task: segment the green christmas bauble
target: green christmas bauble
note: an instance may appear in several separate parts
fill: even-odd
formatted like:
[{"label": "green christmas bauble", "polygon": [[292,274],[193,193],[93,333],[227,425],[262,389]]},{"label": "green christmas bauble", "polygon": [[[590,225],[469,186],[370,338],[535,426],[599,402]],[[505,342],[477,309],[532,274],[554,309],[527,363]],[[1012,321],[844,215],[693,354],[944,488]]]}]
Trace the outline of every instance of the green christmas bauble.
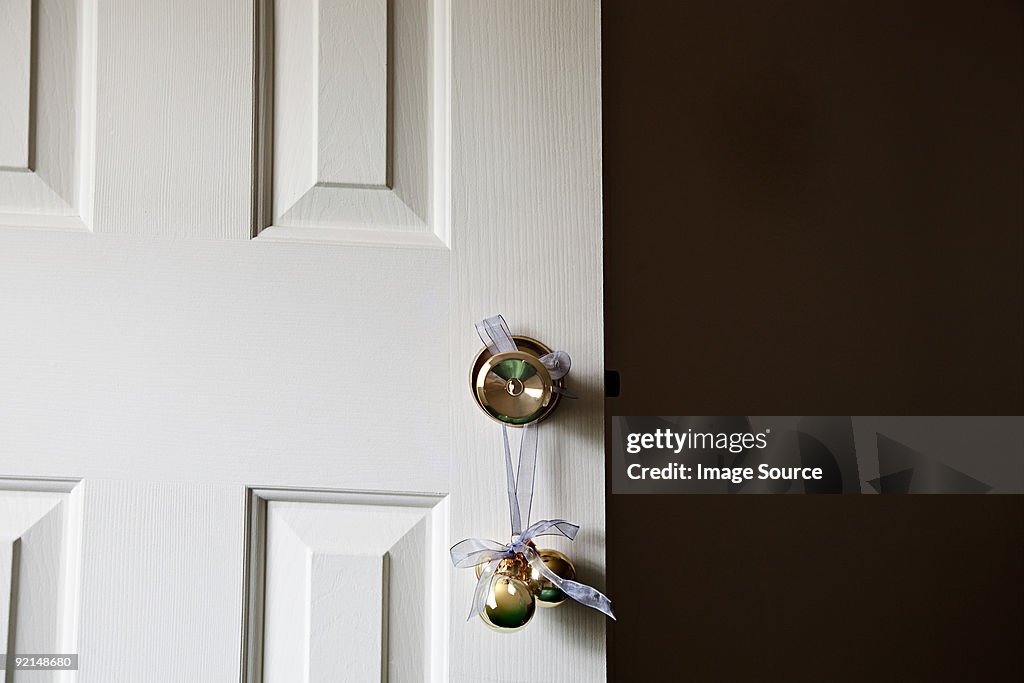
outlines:
[{"label": "green christmas bauble", "polygon": [[[532,577],[532,587],[538,603],[543,607],[552,607],[562,604],[568,596],[542,575],[534,569]],[[576,570],[569,558],[559,551],[551,549],[539,549],[538,554],[548,570],[564,579],[575,580]]]},{"label": "green christmas bauble", "polygon": [[494,575],[483,609],[480,614],[482,620],[493,629],[503,632],[515,632],[526,626],[533,617],[536,607],[535,597],[528,583],[520,579],[504,575]]}]

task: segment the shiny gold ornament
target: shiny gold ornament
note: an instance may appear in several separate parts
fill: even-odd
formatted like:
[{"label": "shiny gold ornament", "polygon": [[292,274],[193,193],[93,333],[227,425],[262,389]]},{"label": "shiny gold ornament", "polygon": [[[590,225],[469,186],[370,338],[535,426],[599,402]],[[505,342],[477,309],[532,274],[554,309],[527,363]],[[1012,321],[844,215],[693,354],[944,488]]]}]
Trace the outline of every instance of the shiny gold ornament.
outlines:
[{"label": "shiny gold ornament", "polygon": [[471,388],[475,399],[483,411],[496,421],[512,426],[521,426],[545,419],[558,405],[561,394],[552,389],[563,387],[562,379],[552,380],[549,372],[539,359],[552,351],[540,342],[529,337],[514,335],[513,339],[519,350],[491,355],[486,348],[482,349],[474,361],[470,377]]},{"label": "shiny gold ornament", "polygon": [[528,583],[517,578],[503,575],[494,575],[481,615],[482,620],[493,629],[504,632],[518,631],[527,625],[534,615],[536,608],[535,598]]},{"label": "shiny gold ornament", "polygon": [[[536,605],[534,588],[530,580],[531,570],[524,554],[519,553],[498,562],[481,617],[488,626],[504,632],[515,631],[523,627],[532,619]],[[476,567],[476,575],[479,580],[485,565],[481,564]]]},{"label": "shiny gold ornament", "polygon": [[[539,605],[543,607],[552,607],[562,604],[568,597],[565,593],[548,580],[534,568],[531,572],[531,585]],[[568,557],[559,551],[551,549],[540,549],[538,554],[548,570],[560,577],[569,580],[576,580],[576,571],[574,565]]]}]

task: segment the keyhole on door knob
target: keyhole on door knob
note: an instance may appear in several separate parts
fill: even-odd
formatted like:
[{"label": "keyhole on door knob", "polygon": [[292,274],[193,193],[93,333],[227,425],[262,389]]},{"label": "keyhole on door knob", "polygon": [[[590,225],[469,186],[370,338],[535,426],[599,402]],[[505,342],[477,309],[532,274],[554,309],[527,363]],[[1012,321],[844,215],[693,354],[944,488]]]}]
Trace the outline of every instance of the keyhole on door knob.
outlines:
[{"label": "keyhole on door knob", "polygon": [[506,387],[506,391],[512,396],[518,396],[524,392],[524,384],[519,378],[513,378],[508,380]]}]

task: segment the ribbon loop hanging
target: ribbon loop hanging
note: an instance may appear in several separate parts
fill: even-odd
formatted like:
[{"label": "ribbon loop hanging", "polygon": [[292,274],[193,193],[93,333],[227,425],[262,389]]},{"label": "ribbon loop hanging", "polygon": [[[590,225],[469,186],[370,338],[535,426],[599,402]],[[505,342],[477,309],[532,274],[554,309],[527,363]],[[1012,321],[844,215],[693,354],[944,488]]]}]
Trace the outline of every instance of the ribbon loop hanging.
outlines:
[{"label": "ribbon loop hanging", "polygon": [[499,353],[515,351],[517,347],[503,316],[497,315],[486,319],[474,325],[479,336],[492,355]]}]

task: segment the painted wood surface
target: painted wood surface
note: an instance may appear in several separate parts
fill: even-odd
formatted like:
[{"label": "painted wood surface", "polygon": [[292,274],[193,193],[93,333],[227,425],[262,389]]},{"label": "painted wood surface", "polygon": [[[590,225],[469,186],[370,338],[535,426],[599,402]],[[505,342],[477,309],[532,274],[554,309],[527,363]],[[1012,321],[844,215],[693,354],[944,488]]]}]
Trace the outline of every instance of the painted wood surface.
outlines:
[{"label": "painted wood surface", "polygon": [[[579,396],[543,427],[535,516],[563,516],[584,526],[575,545],[553,543],[575,559],[583,580],[603,588],[603,491],[599,47],[599,5],[594,1],[392,0],[382,28],[378,5],[336,4],[366,20],[365,46],[327,47],[334,55],[375,54],[360,73],[380,75],[380,35],[386,35],[385,187],[351,187],[353,180],[322,179],[317,153],[323,143],[339,155],[327,175],[357,179],[362,158],[379,178],[379,152],[342,153],[346,138],[379,143],[382,132],[347,135],[379,115],[379,100],[332,138],[316,122],[344,104],[349,88],[379,94],[377,75],[353,85],[324,78],[314,4],[187,0],[177,3],[39,0],[54,11],[38,25],[39,78],[76,85],[39,99],[36,146],[41,186],[13,185],[34,174],[0,172],[0,477],[0,497],[20,493],[17,482],[78,481],[60,507],[62,521],[38,525],[32,570],[18,576],[42,576],[61,589],[56,630],[83,655],[77,681],[169,681],[292,680],[297,652],[304,676],[328,678],[344,656],[361,675],[395,681],[603,680],[604,617],[574,605],[543,611],[524,632],[503,637],[466,618],[473,572],[450,570],[444,552],[464,536],[507,537],[499,429],[471,403],[466,374],[479,345],[471,323],[502,311],[516,329],[573,354],[572,388]],[[351,604],[356,621],[343,621],[345,576],[364,590]],[[63,529],[59,573],[46,574],[60,523]],[[60,144],[44,142],[43,124],[63,133]],[[49,37],[60,35],[76,48],[67,54]],[[50,610],[38,596],[32,613]],[[358,634],[359,653],[345,649]],[[309,592],[293,594],[299,577]]]},{"label": "painted wood surface", "polygon": [[[357,185],[384,187],[387,183],[388,72],[388,0],[323,0],[314,4],[318,12],[316,44],[318,48],[316,76],[317,183]],[[283,10],[289,3],[282,3]]]},{"label": "painted wood surface", "polygon": [[251,235],[253,164],[253,4],[251,0],[183,0],[175,2],[106,0],[96,3],[97,61],[95,148],[95,231],[151,238],[156,236],[247,241]]},{"label": "painted wood surface", "polygon": [[0,104],[0,168],[7,170],[28,170],[29,164],[31,77],[32,23],[32,0],[5,0],[0,6],[0,90],[3,94]]},{"label": "painted wood surface", "polygon": [[[481,345],[471,330],[473,321],[502,312],[514,331],[541,339],[553,348],[568,350],[574,362],[568,385],[581,399],[566,404],[541,428],[534,519],[564,517],[582,525],[576,542],[544,542],[565,552],[575,561],[582,581],[604,589],[604,532],[603,341],[601,219],[599,4],[590,0],[539,2],[495,0],[455,0],[453,10],[452,287],[450,360],[454,370],[461,370]],[[526,630],[504,637],[465,622],[466,601],[473,584],[472,572],[455,573],[451,610],[452,681],[599,681],[605,678],[605,616],[573,604],[541,612]],[[508,536],[500,431],[468,400],[464,374],[453,370],[452,431],[459,443],[452,451],[451,510],[453,539],[472,535],[500,539]]]}]

